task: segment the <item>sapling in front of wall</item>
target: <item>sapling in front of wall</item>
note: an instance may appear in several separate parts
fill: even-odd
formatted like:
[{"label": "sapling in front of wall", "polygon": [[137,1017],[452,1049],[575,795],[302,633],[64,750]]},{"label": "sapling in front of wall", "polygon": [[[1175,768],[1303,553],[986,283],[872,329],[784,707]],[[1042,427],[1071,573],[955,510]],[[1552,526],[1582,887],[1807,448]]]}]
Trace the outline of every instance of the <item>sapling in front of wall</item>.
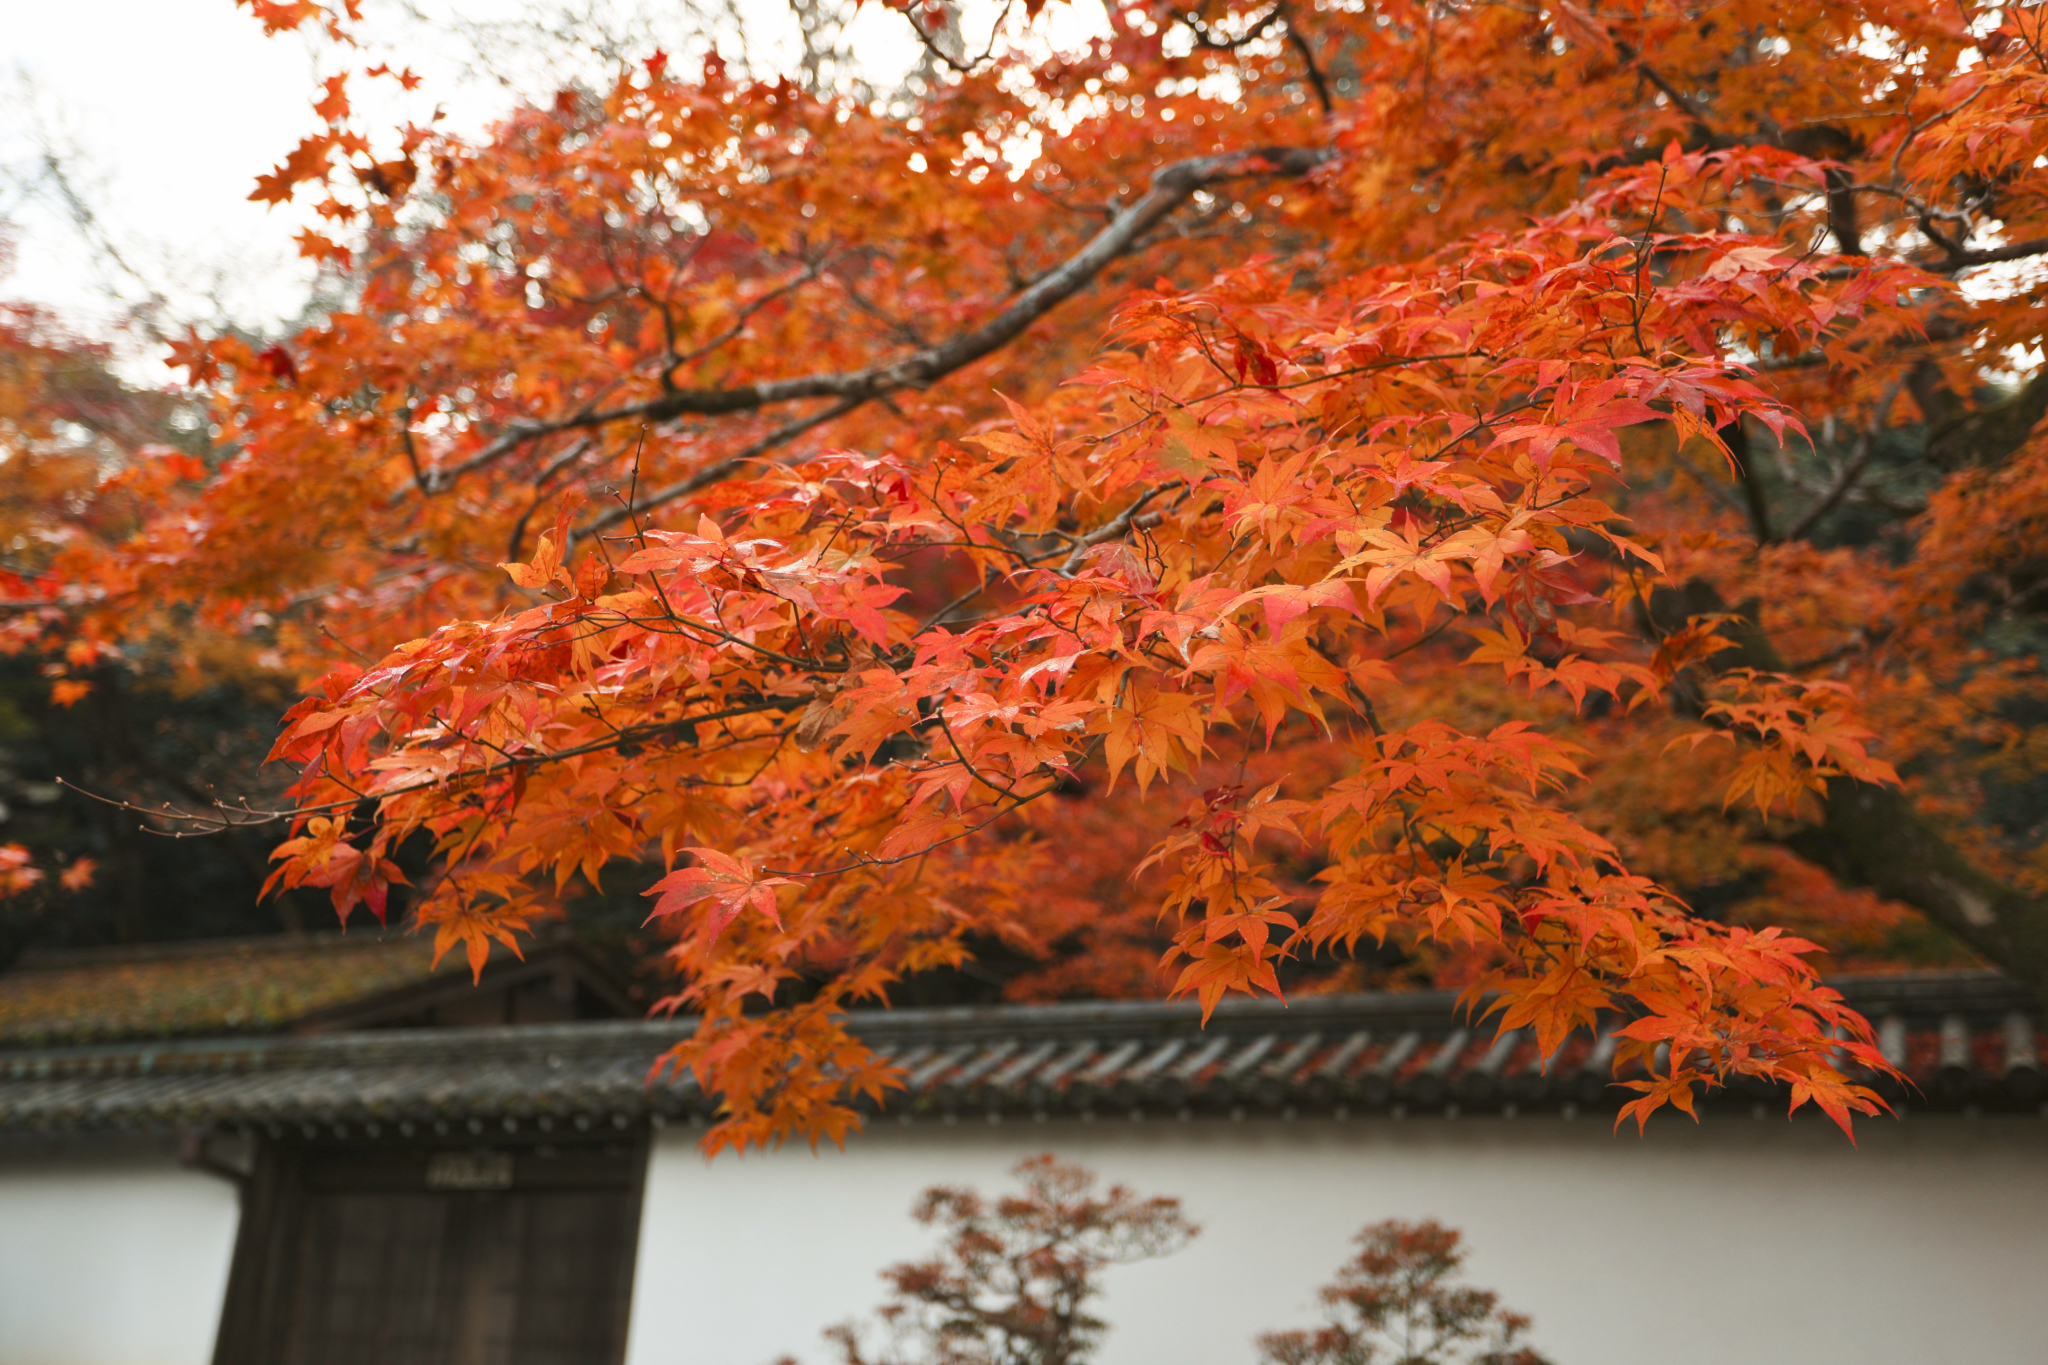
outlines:
[{"label": "sapling in front of wall", "polygon": [[883,1271],[894,1293],[870,1325],[843,1324],[827,1331],[846,1365],[1082,1365],[1104,1338],[1108,1324],[1088,1311],[1104,1268],[1169,1255],[1186,1245],[1199,1229],[1183,1215],[1178,1199],[1140,1196],[1120,1184],[1098,1192],[1095,1173],[1047,1154],[1026,1159],[1013,1168],[1023,1191],[988,1200],[971,1189],[931,1187],[920,1196],[912,1214],[922,1224],[944,1228],[947,1237],[936,1256]]},{"label": "sapling in front of wall", "polygon": [[1263,1365],[1549,1365],[1545,1358],[1520,1342],[1531,1320],[1502,1307],[1496,1294],[1457,1282],[1465,1256],[1459,1233],[1431,1221],[1416,1223],[1388,1220],[1365,1227],[1355,1239],[1361,1249],[1318,1294],[1331,1312],[1318,1328],[1265,1334],[1258,1343]]},{"label": "sapling in front of wall", "polygon": [[[944,1228],[947,1237],[935,1256],[884,1270],[893,1293],[870,1324],[840,1324],[826,1333],[844,1365],[1086,1365],[1107,1334],[1107,1323],[1089,1311],[1104,1268],[1173,1254],[1199,1232],[1173,1197],[1141,1197],[1121,1184],[1098,1192],[1095,1173],[1047,1154],[1026,1159],[1013,1168],[1023,1191],[989,1200],[973,1190],[941,1186],[926,1189],[912,1210],[919,1223]],[[1500,1308],[1495,1294],[1454,1283],[1463,1260],[1458,1233],[1435,1224],[1391,1221],[1369,1226],[1358,1235],[1361,1251],[1320,1294],[1334,1314],[1318,1329],[1267,1334],[1257,1341],[1265,1365],[1549,1365],[1518,1341],[1529,1319]]]}]

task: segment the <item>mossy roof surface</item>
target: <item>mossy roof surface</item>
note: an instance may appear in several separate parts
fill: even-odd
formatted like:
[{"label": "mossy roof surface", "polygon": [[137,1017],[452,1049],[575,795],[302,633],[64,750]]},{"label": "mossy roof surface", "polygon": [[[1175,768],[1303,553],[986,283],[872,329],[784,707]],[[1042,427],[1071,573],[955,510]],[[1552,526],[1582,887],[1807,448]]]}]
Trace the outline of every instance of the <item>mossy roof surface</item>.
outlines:
[{"label": "mossy roof surface", "polygon": [[[31,1047],[146,1038],[274,1032],[310,1015],[437,977],[428,940],[405,935],[359,932],[59,953],[27,958],[0,976],[0,1047]],[[444,960],[444,971],[460,965]]]}]

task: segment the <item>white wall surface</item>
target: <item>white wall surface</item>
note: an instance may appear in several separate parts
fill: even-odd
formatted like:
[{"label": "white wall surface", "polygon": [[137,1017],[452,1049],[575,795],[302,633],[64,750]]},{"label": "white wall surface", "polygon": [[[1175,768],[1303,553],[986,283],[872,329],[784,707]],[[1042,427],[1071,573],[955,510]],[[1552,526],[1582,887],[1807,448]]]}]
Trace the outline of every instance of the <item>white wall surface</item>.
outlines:
[{"label": "white wall surface", "polygon": [[1860,1124],[1856,1148],[1823,1122],[1714,1118],[1653,1124],[1648,1139],[1610,1135],[1605,1120],[1514,1119],[1036,1123],[877,1124],[841,1152],[797,1150],[704,1163],[687,1131],[662,1134],[649,1168],[627,1365],[765,1365],[787,1352],[810,1364],[830,1359],[819,1330],[867,1311],[882,1299],[881,1267],[927,1253],[935,1239],[907,1216],[914,1194],[930,1183],[969,1183],[993,1192],[1017,1158],[1049,1149],[1147,1193],[1176,1194],[1205,1229],[1190,1248],[1168,1259],[1109,1271],[1101,1315],[1113,1325],[1100,1365],[1252,1365],[1256,1332],[1312,1323],[1314,1289],[1329,1279],[1359,1226],[1387,1217],[1436,1218],[1467,1234],[1470,1279],[1536,1319],[1531,1341],[1560,1365],[2037,1365],[2048,1359],[2042,1292],[2048,1280],[2048,1120],[1922,1117]]},{"label": "white wall surface", "polygon": [[37,1152],[0,1150],[0,1365],[209,1365],[238,1218],[238,1197],[229,1182],[180,1167],[170,1153],[148,1150]]}]

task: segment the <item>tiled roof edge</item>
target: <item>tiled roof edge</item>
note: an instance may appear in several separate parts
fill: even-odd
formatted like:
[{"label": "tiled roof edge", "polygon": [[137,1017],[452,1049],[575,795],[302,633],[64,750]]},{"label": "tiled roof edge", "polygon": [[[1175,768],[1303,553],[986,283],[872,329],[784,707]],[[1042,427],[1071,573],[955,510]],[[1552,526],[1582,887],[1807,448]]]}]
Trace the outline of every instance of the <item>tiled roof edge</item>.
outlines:
[{"label": "tiled roof edge", "polygon": [[[614,1052],[623,1047],[667,1047],[692,1033],[695,1019],[676,1019],[350,1031],[305,1036],[231,1035],[0,1049],[0,1077],[29,1061],[61,1058],[67,1064],[154,1057],[169,1065],[211,1062],[226,1069],[316,1065],[339,1056],[363,1062]],[[1192,1001],[1139,1000],[1072,1002],[854,1011],[847,1017],[854,1032],[874,1045],[902,1045],[930,1038],[964,1042],[1029,1035],[1040,1040],[1105,1036],[1141,1039],[1153,1033],[1176,1033],[1200,1023],[1200,1007]],[[1288,1034],[1345,1024],[1412,1022],[1439,1028],[1451,1023],[1474,1023],[1490,1032],[1482,1004],[1468,1020],[1453,991],[1419,991],[1223,1001],[1212,1014],[1209,1030],[1260,1028]],[[1860,1010],[1873,1015],[2001,1014],[2014,1010],[2035,1013],[2040,1008],[2027,988],[1995,972],[1925,972],[1836,978],[1827,982]]]}]

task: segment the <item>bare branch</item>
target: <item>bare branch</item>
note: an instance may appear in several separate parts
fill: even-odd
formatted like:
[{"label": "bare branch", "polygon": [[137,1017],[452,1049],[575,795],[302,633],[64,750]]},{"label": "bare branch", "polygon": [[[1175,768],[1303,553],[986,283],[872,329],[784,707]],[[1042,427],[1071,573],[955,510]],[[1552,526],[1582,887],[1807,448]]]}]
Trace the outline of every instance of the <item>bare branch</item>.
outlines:
[{"label": "bare branch", "polygon": [[[514,753],[499,749],[503,760],[455,770],[431,779],[378,792],[363,792],[341,799],[286,808],[266,808],[214,799],[207,810],[180,809],[166,802],[150,807],[121,798],[105,796],[59,777],[58,784],[91,800],[114,809],[195,828],[146,830],[169,837],[191,837],[351,810],[364,800],[383,802],[427,792],[448,792],[472,781],[484,781],[511,773],[678,734],[693,735],[696,727],[736,717],[795,710],[806,704],[804,698],[779,697],[708,712],[620,728],[602,740],[560,750]],[[482,748],[474,738],[456,731],[456,738]]]}]

